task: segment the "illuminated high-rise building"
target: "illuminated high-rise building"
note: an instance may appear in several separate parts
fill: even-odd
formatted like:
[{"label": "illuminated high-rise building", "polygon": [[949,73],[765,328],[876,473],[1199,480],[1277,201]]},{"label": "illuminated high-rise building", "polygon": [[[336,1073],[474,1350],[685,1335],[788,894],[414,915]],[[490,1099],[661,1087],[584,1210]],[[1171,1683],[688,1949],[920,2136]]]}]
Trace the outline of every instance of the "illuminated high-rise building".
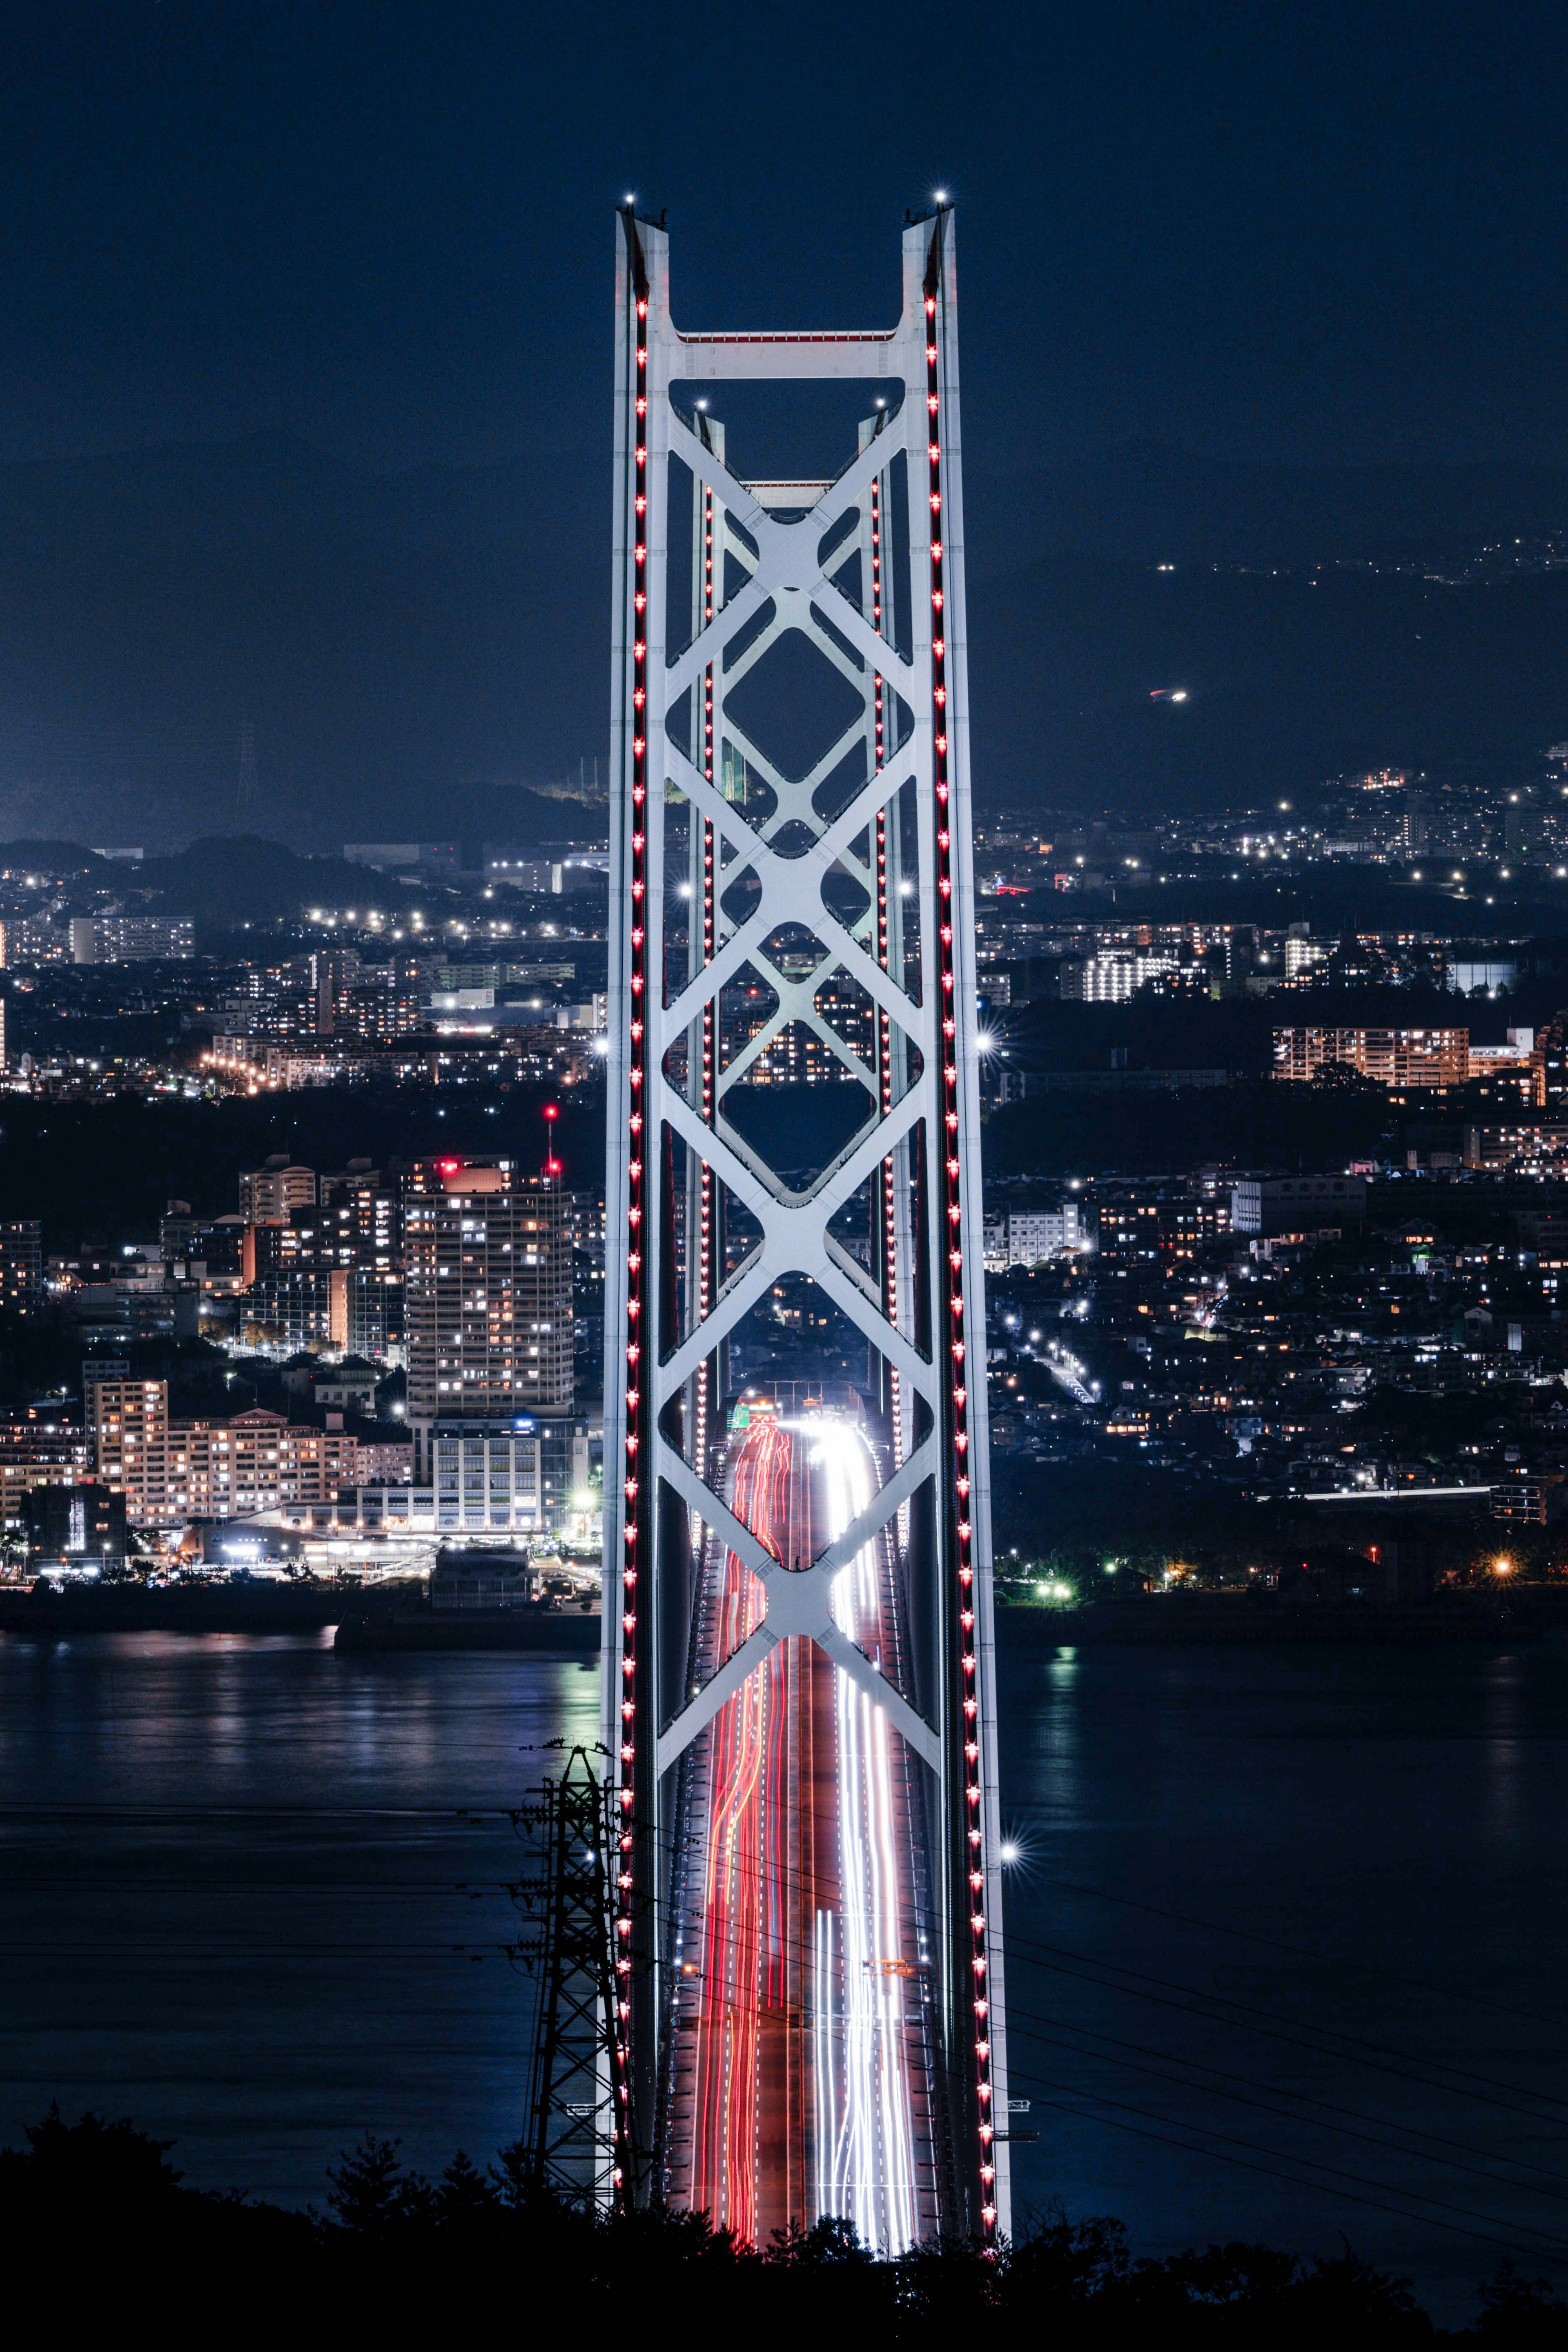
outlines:
[{"label": "illuminated high-rise building", "polygon": [[410,1172],[405,1193],[405,1297],[408,1418],[416,1446],[416,1478],[432,1480],[437,1427],[462,1423],[491,1429],[499,1445],[508,1444],[519,1421],[569,1413],[573,1403],[574,1352],[571,1238],[566,1202],[556,1177],[523,1178],[507,1159],[455,1157],[420,1160]]}]

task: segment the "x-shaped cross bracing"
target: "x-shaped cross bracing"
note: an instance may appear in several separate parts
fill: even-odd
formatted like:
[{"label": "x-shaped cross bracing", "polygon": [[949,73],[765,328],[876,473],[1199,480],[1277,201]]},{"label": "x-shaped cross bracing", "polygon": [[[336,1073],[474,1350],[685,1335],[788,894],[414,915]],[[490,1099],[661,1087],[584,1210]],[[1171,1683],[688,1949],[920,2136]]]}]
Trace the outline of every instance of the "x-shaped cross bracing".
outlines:
[{"label": "x-shaped cross bracing", "polygon": [[831,1612],[832,1582],[881,1531],[932,1470],[931,1446],[929,1438],[877,1493],[868,1509],[807,1568],[788,1570],[710,1490],[682,1457],[670,1453],[661,1473],[684,1500],[765,1586],[768,1614],[659,1736],[658,1763],[662,1775],[782,1639],[803,1635],[815,1643],[879,1706],[921,1759],[935,1766],[940,1753],[937,1735],[872,1661],[837,1627]]},{"label": "x-shaped cross bracing", "polygon": [[[937,1394],[934,1369],[884,1312],[879,1292],[826,1228],[846,1202],[936,1108],[931,1055],[891,1108],[851,1140],[803,1196],[792,1193],[721,1115],[722,1100],[792,1021],[809,1028],[852,1076],[875,1084],[877,1074],[819,1013],[815,998],[835,966],[846,973],[907,1040],[920,1029],[922,1008],[826,903],[823,887],[837,866],[871,867],[856,846],[917,772],[914,741],[868,774],[826,824],[814,798],[856,743],[867,741],[869,677],[884,677],[889,714],[900,686],[912,700],[911,666],[869,625],[835,581],[858,543],[837,530],[904,443],[902,429],[879,434],[802,521],[783,523],[763,508],[675,415],[668,442],[757,549],[747,582],[665,671],[667,711],[714,669],[723,734],[773,793],[776,805],[763,827],[751,826],[668,736],[661,743],[668,782],[713,828],[716,845],[757,877],[759,902],[661,1013],[658,1030],[660,1055],[653,1108],[758,1222],[763,1237],[723,1283],[706,1315],[658,1366],[655,1392],[661,1406],[677,1394],[786,1271],[810,1277],[935,1413]],[[940,1748],[932,1728],[833,1620],[832,1582],[884,1529],[936,1467],[931,1437],[916,1447],[851,1528],[805,1569],[786,1570],[660,1431],[654,1440],[655,1473],[766,1587],[767,1617],[669,1723],[658,1743],[661,1775],[784,1637],[811,1638],[888,1716],[918,1755],[936,1765]],[[800,630],[857,691],[861,709],[802,779],[787,779],[722,709],[723,699],[790,628]],[[662,1054],[685,1036],[753,958],[767,970],[777,1003],[756,1034],[714,1078],[717,1123],[710,1126],[664,1073]],[[790,979],[763,952],[763,942],[786,924],[801,924],[824,949],[809,973]],[[813,834],[802,854],[787,856],[773,845],[797,821]],[[731,667],[723,668],[725,647],[752,631]]]}]

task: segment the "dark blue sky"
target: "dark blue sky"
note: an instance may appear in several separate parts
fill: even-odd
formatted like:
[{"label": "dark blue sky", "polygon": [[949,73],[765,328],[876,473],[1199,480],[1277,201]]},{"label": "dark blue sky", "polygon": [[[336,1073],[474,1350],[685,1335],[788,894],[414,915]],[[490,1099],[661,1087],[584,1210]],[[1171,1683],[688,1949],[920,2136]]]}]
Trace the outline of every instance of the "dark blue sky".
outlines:
[{"label": "dark blue sky", "polygon": [[[1559,5],[1105,0],[1067,7],[890,5],[508,8],[472,0],[51,0],[0,25],[0,833],[160,841],[232,824],[239,725],[255,726],[269,829],[315,845],[445,824],[452,791],[557,780],[605,752],[614,206],[628,190],[669,215],[677,320],[729,327],[891,322],[902,215],[946,185],[958,212],[973,680],[977,788],[990,804],[1237,805],[1363,767],[1396,765],[1510,784],[1568,730],[1568,572],[1474,595],[1346,579],[1320,596],[1276,570],[1409,551],[1464,556],[1500,532],[1568,534],[1568,352],[1563,289],[1568,34]],[[1191,692],[1178,725],[1149,691],[1180,675]]]},{"label": "dark blue sky", "polygon": [[60,0],[10,14],[0,57],[0,459],[283,426],[353,457],[480,459],[515,453],[530,436],[561,449],[598,446],[606,400],[612,203],[628,187],[671,215],[679,316],[710,323],[867,322],[889,312],[900,215],[945,183],[960,200],[969,444],[994,461],[1046,462],[1136,435],[1251,458],[1524,457],[1568,465],[1563,300],[1564,20],[1554,6],[1422,5],[924,5],[550,8],[416,0]]}]

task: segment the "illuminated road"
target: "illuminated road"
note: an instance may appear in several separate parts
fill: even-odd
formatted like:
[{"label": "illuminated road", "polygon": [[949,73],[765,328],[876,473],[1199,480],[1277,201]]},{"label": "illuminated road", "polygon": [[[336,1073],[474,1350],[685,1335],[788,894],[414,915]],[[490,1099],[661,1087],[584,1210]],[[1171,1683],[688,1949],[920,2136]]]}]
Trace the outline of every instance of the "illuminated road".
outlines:
[{"label": "illuminated road", "polygon": [[[751,2242],[826,2213],[848,2215],[865,2242],[887,2251],[908,2245],[936,2226],[926,1933],[909,1761],[884,1713],[810,1642],[794,1637],[777,1644],[692,1747],[684,1786],[668,2193]],[[879,1480],[876,1454],[854,1419],[822,1412],[784,1421],[764,1410],[731,1437],[723,1478],[729,1505],[784,1566],[805,1565],[868,1507]],[[836,1622],[895,1677],[903,1641],[898,1570],[885,1534],[838,1572],[831,1594]],[[693,1679],[705,1679],[763,1620],[766,1590],[732,1553],[710,1545],[700,1598]]]}]

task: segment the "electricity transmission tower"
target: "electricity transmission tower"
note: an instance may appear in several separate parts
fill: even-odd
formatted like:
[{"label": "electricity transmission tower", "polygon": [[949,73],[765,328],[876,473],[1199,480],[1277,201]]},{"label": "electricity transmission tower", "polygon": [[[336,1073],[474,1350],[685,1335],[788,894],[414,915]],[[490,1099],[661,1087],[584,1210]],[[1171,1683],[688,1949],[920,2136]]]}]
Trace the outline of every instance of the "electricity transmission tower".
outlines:
[{"label": "electricity transmission tower", "polygon": [[518,1887],[519,1899],[531,1916],[533,1930],[515,1953],[540,1979],[540,1997],[535,2012],[527,2131],[531,2184],[578,2203],[607,2202],[615,2133],[609,2110],[608,2056],[612,2006],[609,1790],[596,1776],[584,1748],[573,1748],[559,1780],[545,1780],[539,1797],[516,1818],[537,1837],[541,1866]]}]

